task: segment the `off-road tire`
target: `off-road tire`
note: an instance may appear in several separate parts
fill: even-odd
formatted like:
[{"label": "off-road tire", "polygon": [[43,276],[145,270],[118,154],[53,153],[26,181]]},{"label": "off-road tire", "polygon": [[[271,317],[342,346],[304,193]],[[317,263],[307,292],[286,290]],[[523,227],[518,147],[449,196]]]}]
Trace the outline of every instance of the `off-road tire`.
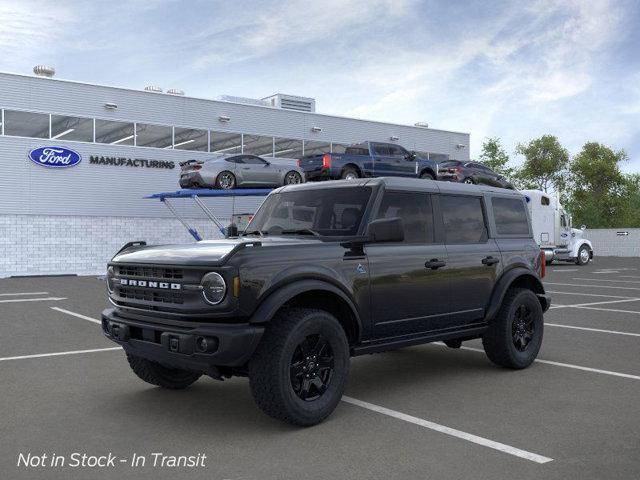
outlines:
[{"label": "off-road tire", "polygon": [[185,389],[200,378],[200,373],[166,367],[162,364],[127,353],[127,359],[134,373],[142,380],[150,384],[169,389]]},{"label": "off-road tire", "polygon": [[[284,308],[270,321],[260,342],[249,363],[249,380],[252,393],[257,405],[269,416],[297,426],[310,426],[322,422],[335,408],[341,399],[346,383],[350,358],[348,342],[343,328],[333,315],[321,310],[302,308]],[[315,399],[307,401],[301,399],[294,390],[291,378],[292,361],[297,348],[307,337],[320,334],[329,343],[333,356],[333,370],[325,392]]]},{"label": "off-road tire", "polygon": [[[351,167],[346,167],[342,170],[341,177],[342,179],[346,179],[349,177],[355,176],[355,179],[359,178],[360,178],[360,174],[359,173],[355,168]],[[348,178],[350,179],[354,179],[354,178]]]},{"label": "off-road tire", "polygon": [[586,261],[583,261],[581,257],[582,257],[582,252],[585,251],[589,252],[589,248],[585,245],[582,245],[579,250],[575,261],[576,264],[581,266],[586,265],[591,261],[590,256],[588,257]]},{"label": "off-road tire", "polygon": [[421,179],[426,179],[435,180],[435,178],[433,174],[429,172],[422,172],[420,176]]},{"label": "off-road tire", "polygon": [[[507,368],[520,369],[528,367],[535,359],[542,344],[543,332],[543,312],[539,301],[534,292],[528,289],[511,288],[506,293],[499,311],[495,318],[491,321],[487,330],[481,338],[486,355],[493,363]],[[516,309],[523,304],[530,309],[533,316],[534,329],[532,338],[524,351],[519,351],[514,343],[512,327]]]}]

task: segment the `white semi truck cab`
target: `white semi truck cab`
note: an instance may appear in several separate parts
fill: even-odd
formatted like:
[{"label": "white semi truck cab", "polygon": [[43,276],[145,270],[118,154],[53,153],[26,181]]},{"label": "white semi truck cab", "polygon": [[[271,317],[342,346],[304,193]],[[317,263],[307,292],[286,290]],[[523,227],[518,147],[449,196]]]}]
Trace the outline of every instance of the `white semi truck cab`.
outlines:
[{"label": "white semi truck cab", "polygon": [[570,215],[564,209],[557,198],[538,190],[524,190],[520,192],[526,197],[532,223],[534,238],[545,253],[547,265],[555,260],[559,261],[574,262],[579,265],[585,265],[593,259],[593,248],[591,242],[583,238],[585,226],[580,229],[572,228]]}]

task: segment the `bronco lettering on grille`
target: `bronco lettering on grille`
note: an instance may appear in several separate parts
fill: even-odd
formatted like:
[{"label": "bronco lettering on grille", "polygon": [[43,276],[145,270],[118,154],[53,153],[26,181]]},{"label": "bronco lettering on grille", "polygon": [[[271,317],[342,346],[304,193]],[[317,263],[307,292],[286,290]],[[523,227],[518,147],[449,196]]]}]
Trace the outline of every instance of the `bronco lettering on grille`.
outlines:
[{"label": "bronco lettering on grille", "polygon": [[120,285],[127,286],[141,287],[154,288],[176,290],[181,290],[182,285],[178,283],[172,283],[152,281],[140,280],[127,279],[121,278],[119,281]]}]

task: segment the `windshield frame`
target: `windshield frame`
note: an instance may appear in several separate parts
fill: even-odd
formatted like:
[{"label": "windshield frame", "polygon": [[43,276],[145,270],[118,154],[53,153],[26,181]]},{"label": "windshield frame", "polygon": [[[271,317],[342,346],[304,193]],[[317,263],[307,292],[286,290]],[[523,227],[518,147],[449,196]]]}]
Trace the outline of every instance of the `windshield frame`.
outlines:
[{"label": "windshield frame", "polygon": [[372,190],[368,199],[364,205],[364,210],[361,216],[360,223],[355,233],[350,235],[328,235],[318,232],[317,236],[311,234],[271,232],[262,232],[254,235],[258,238],[263,236],[272,237],[303,236],[312,239],[335,242],[342,242],[354,238],[363,236],[367,228],[371,214],[377,202],[381,185],[358,184],[354,185],[347,185],[343,184],[338,185],[324,186],[319,188],[315,184],[313,188],[304,188],[279,189],[269,194],[265,199],[257,210],[252,219],[240,235],[245,236],[250,235],[245,232],[252,232],[257,230],[256,225],[254,221],[259,218],[259,215],[262,210],[269,207],[269,201],[272,196],[301,191],[303,191],[312,196],[314,191],[325,191],[330,188],[333,189],[342,189],[365,188]]}]

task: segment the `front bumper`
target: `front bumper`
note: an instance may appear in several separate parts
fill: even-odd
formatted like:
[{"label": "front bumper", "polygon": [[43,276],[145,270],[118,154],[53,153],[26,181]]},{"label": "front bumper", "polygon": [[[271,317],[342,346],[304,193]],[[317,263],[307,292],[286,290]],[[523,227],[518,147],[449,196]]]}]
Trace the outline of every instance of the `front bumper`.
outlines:
[{"label": "front bumper", "polygon": [[[248,324],[199,324],[193,327],[174,326],[148,321],[135,320],[119,316],[117,309],[112,308],[102,311],[102,328],[105,336],[123,347],[127,353],[161,363],[170,367],[207,373],[214,367],[222,366],[237,367],[244,365],[252,355],[258,344],[264,331],[264,327]],[[207,350],[200,349],[203,345],[202,338],[207,342]]]}]

